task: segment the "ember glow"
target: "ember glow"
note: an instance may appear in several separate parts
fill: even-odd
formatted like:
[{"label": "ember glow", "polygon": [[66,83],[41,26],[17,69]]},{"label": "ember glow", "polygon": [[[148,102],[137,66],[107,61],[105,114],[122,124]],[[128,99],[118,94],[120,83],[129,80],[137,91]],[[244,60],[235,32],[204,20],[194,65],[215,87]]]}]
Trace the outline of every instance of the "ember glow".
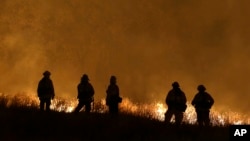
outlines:
[{"label": "ember glow", "polygon": [[[120,105],[120,112],[130,114],[137,116],[146,117],[150,119],[155,119],[160,121],[164,121],[164,115],[167,109],[166,105],[161,102],[156,102],[145,104],[134,103],[129,99],[125,97]],[[211,119],[212,125],[217,126],[222,126],[231,124],[236,125],[246,124],[250,124],[250,118],[246,115],[228,110],[227,111],[217,110],[216,108],[212,108],[210,117]],[[32,96],[28,96],[21,94],[16,95],[11,97],[4,94],[0,93],[0,106],[6,105],[8,107],[16,106],[27,107],[34,107],[38,109],[39,102],[38,98]],[[51,109],[58,112],[62,112],[69,113],[73,112],[73,111],[76,106],[78,102],[76,99],[71,99],[55,98],[52,102]],[[187,109],[184,115],[184,122],[188,124],[196,124],[196,115],[195,110],[189,102]],[[92,108],[93,106],[92,112],[103,113],[108,113],[108,108],[105,104],[105,100],[103,99],[92,103]],[[174,121],[172,118],[172,122]]]}]

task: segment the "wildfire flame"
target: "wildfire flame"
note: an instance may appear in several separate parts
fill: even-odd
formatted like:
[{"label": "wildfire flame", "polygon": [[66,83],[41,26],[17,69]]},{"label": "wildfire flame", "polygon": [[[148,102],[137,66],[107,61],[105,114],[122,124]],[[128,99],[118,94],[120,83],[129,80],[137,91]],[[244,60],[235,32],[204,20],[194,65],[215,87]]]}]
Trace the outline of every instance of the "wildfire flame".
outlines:
[{"label": "wildfire flame", "polygon": [[[168,107],[164,103],[160,102],[155,102],[148,104],[138,104],[134,103],[130,100],[128,98],[124,98],[122,102],[119,106],[121,112],[128,113],[138,116],[146,117],[152,119],[156,119],[160,121],[164,121],[165,113]],[[231,124],[236,125],[246,124],[250,124],[250,118],[246,115],[228,110],[223,112],[216,110],[216,108],[212,108],[210,114],[211,121],[212,125],[218,125],[222,126]],[[21,94],[13,96],[8,96],[0,92],[0,107],[3,106],[11,107],[11,106],[36,107],[38,110],[39,104],[39,99],[34,96],[29,96]],[[56,98],[52,100],[51,109],[55,111],[69,113],[73,112],[74,108],[77,106],[78,102],[76,99],[70,99]],[[194,107],[188,102],[188,106],[184,114],[184,122],[190,124],[196,124],[196,113]],[[92,104],[92,112],[103,113],[109,112],[105,102],[105,99],[98,101],[94,101]],[[172,121],[173,123],[173,118]]]}]

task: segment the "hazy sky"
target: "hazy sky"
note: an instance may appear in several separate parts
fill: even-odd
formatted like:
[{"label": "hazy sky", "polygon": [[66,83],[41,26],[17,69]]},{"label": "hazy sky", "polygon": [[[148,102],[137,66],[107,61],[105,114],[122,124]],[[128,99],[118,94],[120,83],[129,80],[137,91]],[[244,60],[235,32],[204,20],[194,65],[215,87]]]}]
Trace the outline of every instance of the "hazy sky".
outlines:
[{"label": "hazy sky", "polygon": [[248,83],[250,68],[249,58],[250,48],[250,22],[249,17],[250,13],[249,6],[250,2],[246,0],[196,0],[105,0],[1,0],[0,7],[0,92],[15,94],[21,92],[26,92],[35,95],[38,81],[42,78],[42,73],[46,70],[51,70],[51,77],[54,83],[56,95],[62,97],[77,97],[76,87],[84,73],[88,74],[91,82],[96,91],[95,95],[96,99],[104,98],[106,88],[109,83],[110,75],[116,75],[122,97],[128,97],[137,102],[143,102],[164,101],[173,81],[178,81],[185,92],[189,101],[195,96],[197,85],[204,84],[215,99],[215,106],[226,106],[237,110],[248,111],[250,96],[249,92],[250,88]]}]

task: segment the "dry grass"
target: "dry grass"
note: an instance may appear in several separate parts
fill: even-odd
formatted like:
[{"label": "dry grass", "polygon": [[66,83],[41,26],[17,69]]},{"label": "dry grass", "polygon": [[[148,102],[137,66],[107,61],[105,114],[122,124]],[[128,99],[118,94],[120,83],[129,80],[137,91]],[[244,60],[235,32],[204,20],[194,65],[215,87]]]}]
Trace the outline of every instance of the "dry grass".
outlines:
[{"label": "dry grass", "polygon": [[[75,114],[55,111],[49,112],[40,112],[38,109],[37,101],[35,100],[26,99],[24,95],[23,97],[17,96],[11,98],[2,94],[0,97],[0,140],[53,140],[68,140],[72,141],[77,140],[98,140],[131,141],[159,141],[163,140],[180,141],[204,141],[229,140],[229,135],[228,126],[217,126],[200,128],[195,125],[185,124],[179,127],[172,125],[165,125],[164,122],[144,116],[139,116],[125,111],[116,116],[113,116],[106,113],[102,113],[98,111],[93,111],[92,113],[88,114],[82,112],[76,115]],[[95,107],[100,106],[105,109],[101,103],[97,103]],[[29,105],[24,103],[34,103]]]},{"label": "dry grass", "polygon": [[95,113],[88,114],[82,113],[76,114],[68,113],[52,112],[48,113],[35,110],[30,110],[16,109],[14,110],[2,109],[0,115],[1,135],[0,140],[71,140],[113,140],[117,141],[122,140],[126,141],[129,140],[134,140],[138,141],[143,140],[147,141],[174,140],[182,141],[207,140],[211,141],[220,140],[228,140],[229,135],[228,132],[228,127],[208,127],[200,128],[194,125],[184,125],[177,127],[174,125],[166,125],[160,121],[121,113],[120,115],[112,116],[107,114]]}]

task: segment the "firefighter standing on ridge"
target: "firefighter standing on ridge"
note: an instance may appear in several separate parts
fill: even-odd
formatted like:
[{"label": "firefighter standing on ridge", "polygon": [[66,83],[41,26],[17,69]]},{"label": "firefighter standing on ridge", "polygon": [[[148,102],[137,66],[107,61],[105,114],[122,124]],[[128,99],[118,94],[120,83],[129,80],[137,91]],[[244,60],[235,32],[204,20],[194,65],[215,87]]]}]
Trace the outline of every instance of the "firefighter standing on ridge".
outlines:
[{"label": "firefighter standing on ridge", "polygon": [[38,95],[40,102],[40,110],[43,111],[44,111],[44,105],[46,104],[46,109],[45,109],[46,111],[50,111],[51,100],[53,99],[55,95],[53,83],[51,79],[50,78],[51,73],[49,71],[45,71],[43,74],[44,76],[39,82],[37,90]]},{"label": "firefighter standing on ridge", "polygon": [[122,102],[122,98],[119,95],[119,88],[116,83],[116,78],[115,76],[111,76],[110,81],[110,85],[108,87],[106,91],[107,95],[106,96],[106,105],[109,106],[109,113],[114,114],[118,114],[119,110],[118,108],[118,104]]},{"label": "firefighter standing on ridge", "polygon": [[93,86],[89,83],[89,79],[87,75],[85,74],[84,74],[81,79],[81,81],[78,85],[77,88],[78,92],[78,96],[77,97],[79,102],[74,112],[77,113],[81,110],[84,105],[85,107],[85,112],[90,113],[91,109],[91,103],[93,102],[94,98],[93,99],[94,94],[94,90]]},{"label": "firefighter standing on ridge", "polygon": [[178,82],[171,83],[173,88],[169,91],[165,101],[168,107],[167,112],[165,114],[165,121],[168,125],[169,124],[172,117],[174,114],[175,119],[175,123],[176,125],[180,125],[183,119],[183,112],[185,112],[187,106],[186,103],[187,100],[186,99],[185,93],[181,90]]},{"label": "firefighter standing on ridge", "polygon": [[204,126],[202,125],[208,126],[210,124],[210,120],[209,116],[210,110],[213,104],[214,104],[214,100],[210,94],[206,92],[206,89],[204,85],[199,85],[197,88],[198,92],[195,96],[193,100],[192,101],[192,105],[195,107],[197,116],[197,121],[200,126]]}]

